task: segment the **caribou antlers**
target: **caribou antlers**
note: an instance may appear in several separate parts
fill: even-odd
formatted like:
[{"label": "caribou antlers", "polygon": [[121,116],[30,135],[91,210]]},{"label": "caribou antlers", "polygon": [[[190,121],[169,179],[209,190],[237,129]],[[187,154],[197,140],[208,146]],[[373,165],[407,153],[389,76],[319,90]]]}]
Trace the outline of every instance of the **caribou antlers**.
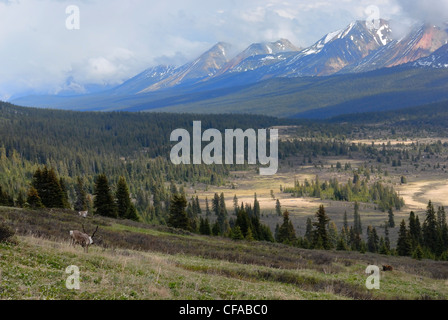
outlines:
[{"label": "caribou antlers", "polygon": [[82,225],[83,232],[77,231],[79,230],[70,231],[70,235],[71,239],[70,244],[71,245],[75,246],[77,244],[81,245],[85,250],[86,253],[88,253],[88,247],[94,243],[93,238],[98,230],[100,226],[97,226],[92,236],[89,236],[85,230],[84,225]]}]

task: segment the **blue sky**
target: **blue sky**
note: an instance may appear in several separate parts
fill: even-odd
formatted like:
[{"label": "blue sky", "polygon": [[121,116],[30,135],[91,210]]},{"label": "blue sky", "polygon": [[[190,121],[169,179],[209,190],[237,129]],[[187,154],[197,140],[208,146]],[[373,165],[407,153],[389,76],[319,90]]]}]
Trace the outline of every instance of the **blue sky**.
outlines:
[{"label": "blue sky", "polygon": [[[298,46],[307,47],[327,33],[344,27],[354,20],[366,20],[369,15],[366,9],[372,5],[378,7],[381,18],[392,19],[408,24],[418,21],[438,23],[448,20],[448,0],[317,0],[313,1],[297,0],[166,0],[162,1],[144,0],[0,0],[0,99],[5,100],[12,96],[25,92],[46,92],[55,93],[65,88],[68,78],[76,84],[118,84],[151,66],[159,64],[182,64],[192,59],[219,41],[231,42],[236,52],[255,42],[270,41],[286,38]],[[65,23],[68,16],[65,11],[68,5],[77,5],[80,11],[80,30],[67,30]]]}]

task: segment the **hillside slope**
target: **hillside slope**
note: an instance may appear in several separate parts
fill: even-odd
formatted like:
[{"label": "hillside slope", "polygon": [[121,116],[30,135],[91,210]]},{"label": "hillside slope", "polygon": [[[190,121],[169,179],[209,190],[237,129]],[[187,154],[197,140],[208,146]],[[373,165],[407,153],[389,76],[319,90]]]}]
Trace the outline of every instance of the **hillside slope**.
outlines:
[{"label": "hillside slope", "polygon": [[[182,232],[178,230],[96,217],[83,221],[72,211],[29,211],[21,209],[0,208],[0,215],[21,234],[18,245],[0,244],[0,269],[1,273],[0,290],[0,299],[198,299],[415,299],[426,298],[441,299],[448,296],[448,289],[443,281],[448,275],[448,267],[446,263],[431,261],[416,261],[412,259],[368,254],[312,251],[282,245],[252,242],[237,242],[226,239],[205,237]],[[68,230],[79,228],[81,223],[85,223],[88,230],[99,224],[100,244],[90,248],[88,255],[79,247],[73,248],[68,245]],[[394,265],[396,271],[382,274],[381,290],[369,291],[365,288],[366,275],[364,270],[368,264],[386,264]],[[73,291],[66,289],[65,282],[68,276],[64,271],[71,264],[80,268],[81,290]]]},{"label": "hillside slope", "polygon": [[410,69],[403,67],[397,67],[356,75],[344,75],[321,78],[311,77],[292,79],[272,79],[252,85],[179,96],[145,103],[125,109],[129,111],[151,111],[209,113],[245,113],[262,114],[280,117],[315,118],[326,118],[343,114],[379,111],[393,110],[447,100],[448,96],[448,70],[444,69],[429,70],[423,69]]}]

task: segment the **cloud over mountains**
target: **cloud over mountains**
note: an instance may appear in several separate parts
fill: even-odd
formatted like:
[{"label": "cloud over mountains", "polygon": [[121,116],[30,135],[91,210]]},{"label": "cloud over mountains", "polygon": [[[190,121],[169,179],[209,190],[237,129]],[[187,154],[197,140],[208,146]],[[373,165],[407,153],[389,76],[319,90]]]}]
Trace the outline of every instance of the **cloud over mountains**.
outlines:
[{"label": "cloud over mountains", "polygon": [[[366,8],[373,5],[378,7],[381,18],[413,21],[418,20],[434,20],[438,23],[446,19],[448,0],[364,0],[318,1],[294,0],[187,0],[150,1],[146,0],[80,0],[76,1],[54,0],[0,0],[0,43],[3,49],[0,53],[0,100],[23,92],[56,92],[66,85],[87,84],[111,85],[120,83],[152,65],[162,63],[179,65],[190,60],[218,41],[234,43],[236,52],[254,42],[273,41],[282,38],[288,39],[297,46],[307,46],[330,30],[337,30],[354,20],[367,20]],[[67,18],[66,7],[75,4],[80,8],[80,30],[67,30],[64,23]],[[73,83],[67,84],[67,79],[72,79]]]}]

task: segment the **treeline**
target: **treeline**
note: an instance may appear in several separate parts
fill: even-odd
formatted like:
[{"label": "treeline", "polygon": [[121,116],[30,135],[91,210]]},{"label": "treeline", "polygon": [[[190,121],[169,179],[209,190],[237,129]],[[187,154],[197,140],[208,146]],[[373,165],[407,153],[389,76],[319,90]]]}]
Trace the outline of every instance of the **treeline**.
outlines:
[{"label": "treeline", "polygon": [[282,141],[279,145],[279,159],[285,159],[292,156],[298,156],[303,157],[307,160],[313,157],[322,156],[345,156],[349,155],[351,149],[351,145],[346,142],[333,139],[334,140],[322,139],[295,139],[291,140]]},{"label": "treeline", "polygon": [[336,139],[320,138],[302,139],[290,139],[285,141],[281,141],[279,145],[279,159],[286,159],[293,157],[303,158],[302,165],[313,164],[318,157],[339,156],[343,156],[351,158],[356,155],[365,157],[380,164],[386,164],[395,167],[400,167],[406,164],[412,164],[416,165],[423,159],[428,159],[448,152],[448,143],[439,141],[431,143],[412,143],[408,145],[404,143],[393,145],[389,142],[380,144],[351,143],[346,141],[345,137]]},{"label": "treeline", "polygon": [[[260,222],[261,209],[255,194],[254,205],[246,204],[242,203],[238,205],[236,195],[234,199],[234,206],[233,217],[230,217],[229,213],[226,207],[224,194],[218,195],[216,192],[211,202],[211,208],[208,199],[206,199],[205,212],[205,217],[201,216],[203,211],[200,205],[198,197],[194,197],[188,202],[184,193],[177,191],[173,185],[172,195],[170,203],[170,213],[168,221],[169,226],[204,235],[208,235],[228,237],[235,240],[260,241],[265,241],[274,242],[274,238],[269,227]],[[213,217],[215,222],[210,222]]]},{"label": "treeline", "polygon": [[[76,200],[74,204],[74,209],[80,211],[85,211],[90,208],[94,208],[94,214],[116,218],[129,219],[139,221],[139,217],[136,209],[131,199],[128,186],[124,177],[120,177],[114,194],[110,186],[106,175],[101,174],[96,177],[95,186],[94,199],[88,198],[83,181],[80,177],[77,178],[76,195]],[[54,170],[45,167],[42,169],[38,168],[33,177],[32,183],[27,194],[26,201],[17,200],[16,205],[20,207],[25,207],[34,209],[45,208],[72,209],[71,205],[69,204],[64,181],[62,178],[58,178]]]},{"label": "treeline", "polygon": [[349,180],[346,184],[342,184],[335,178],[321,183],[316,175],[316,180],[308,181],[307,179],[302,183],[295,179],[294,187],[289,187],[283,188],[283,192],[292,194],[293,197],[310,197],[319,198],[323,200],[327,199],[331,200],[352,202],[356,201],[361,202],[372,202],[378,205],[378,208],[384,212],[392,208],[399,210],[404,206],[404,201],[391,186],[385,186],[380,182],[368,183],[369,176],[363,179],[360,177],[359,173],[355,172],[353,180]]},{"label": "treeline", "polygon": [[283,215],[283,223],[276,226],[275,237],[277,242],[307,249],[350,251],[357,251],[363,253],[368,252],[386,254],[395,254],[395,250],[391,248],[388,229],[388,225],[385,226],[385,237],[379,237],[376,228],[371,226],[367,226],[367,234],[365,238],[363,235],[363,230],[358,202],[355,206],[352,226],[348,222],[347,213],[344,214],[344,223],[340,231],[334,222],[328,216],[323,205],[321,205],[316,213],[314,222],[311,218],[307,218],[305,235],[302,237],[296,235],[294,227],[290,219],[287,210]]},{"label": "treeline", "polygon": [[397,244],[397,251],[400,256],[411,256],[416,259],[421,259],[425,258],[430,259],[434,259],[448,261],[448,226],[446,220],[446,215],[444,207],[438,207],[437,213],[436,211],[431,201],[428,204],[426,212],[426,217],[422,225],[418,216],[413,212],[411,212],[407,224],[405,220],[402,220],[399,231],[399,238]]},{"label": "treeline", "polygon": [[53,169],[57,176],[62,177],[69,204],[73,207],[76,200],[77,176],[82,178],[88,195],[93,196],[96,177],[100,174],[105,174],[112,185],[116,185],[122,175],[126,179],[137,210],[141,214],[144,221],[152,223],[166,223],[168,204],[171,195],[166,185],[173,181],[179,184],[190,184],[223,185],[231,169],[249,169],[246,165],[233,166],[223,165],[173,165],[169,159],[169,153],[171,149],[170,134],[174,129],[182,128],[191,129],[193,120],[201,120],[203,129],[214,128],[221,130],[233,128],[267,128],[273,125],[281,124],[283,120],[264,116],[236,117],[225,115],[209,115],[114,112],[110,113],[80,112],[26,108],[19,107],[6,103],[0,102],[0,184],[9,197],[8,205],[26,197],[29,186],[38,167],[46,166]]}]

